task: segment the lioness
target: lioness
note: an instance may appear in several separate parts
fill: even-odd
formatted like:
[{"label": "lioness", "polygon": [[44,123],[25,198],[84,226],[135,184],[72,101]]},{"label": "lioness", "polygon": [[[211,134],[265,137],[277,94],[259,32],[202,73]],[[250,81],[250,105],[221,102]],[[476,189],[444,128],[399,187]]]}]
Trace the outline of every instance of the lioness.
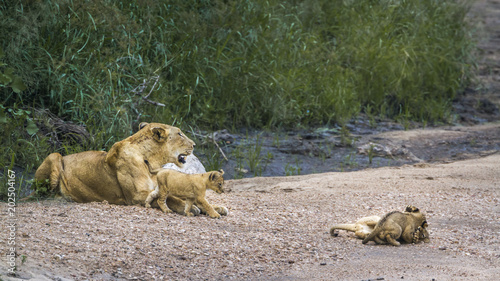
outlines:
[{"label": "lioness", "polygon": [[425,215],[420,212],[417,208],[408,206],[405,212],[394,211],[387,214],[379,221],[372,232],[366,237],[364,239],[362,243],[365,244],[370,241],[374,241],[378,244],[384,244],[387,242],[395,246],[399,246],[401,243],[395,240],[400,239],[407,243],[413,243],[415,240],[415,236],[418,239],[423,226],[426,226],[426,220]]},{"label": "lioness", "polygon": [[213,218],[220,218],[220,214],[214,210],[213,206],[209,204],[205,197],[207,188],[213,190],[219,194],[223,192],[223,188],[224,180],[223,176],[224,172],[222,169],[219,171],[213,171],[201,174],[187,174],[169,169],[152,170],[150,165],[146,162],[152,174],[157,174],[157,178],[159,193],[157,189],[150,193],[145,202],[146,208],[150,207],[150,203],[154,198],[158,198],[157,202],[163,212],[168,213],[172,212],[165,203],[166,199],[171,196],[175,196],[186,200],[184,212],[185,216],[195,216],[191,211],[193,203],[197,204],[201,211]]},{"label": "lioness", "polygon": [[[144,123],[139,124],[139,131],[131,136],[114,144],[108,152],[102,151],[90,151],[69,155],[63,157],[58,153],[53,153],[48,156],[36,171],[35,176],[36,181],[44,181],[48,179],[52,190],[62,194],[65,198],[82,203],[95,201],[100,202],[105,200],[112,204],[128,205],[143,204],[149,194],[156,186],[155,178],[150,174],[144,160],[148,159],[153,168],[157,168],[166,163],[173,163],[182,168],[190,163],[189,161],[199,161],[191,154],[194,148],[194,142],[186,136],[179,128],[159,123]],[[167,202],[169,208],[181,214],[184,210],[184,200],[170,196]]]}]

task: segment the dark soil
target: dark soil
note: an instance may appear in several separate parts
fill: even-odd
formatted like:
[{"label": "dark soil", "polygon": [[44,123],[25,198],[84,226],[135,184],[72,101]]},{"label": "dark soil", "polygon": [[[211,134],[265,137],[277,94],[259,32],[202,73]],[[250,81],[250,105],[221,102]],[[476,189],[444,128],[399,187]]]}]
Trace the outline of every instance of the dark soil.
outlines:
[{"label": "dark soil", "polygon": [[[229,161],[223,160],[222,153],[214,149],[209,150],[214,154],[219,154],[217,162],[224,170],[228,179],[234,179],[258,176],[279,176],[302,175],[329,172],[350,171],[387,166],[398,166],[423,162],[432,163],[442,163],[485,156],[500,150],[500,127],[491,122],[473,126],[461,125],[405,130],[398,124],[387,121],[379,123],[376,128],[370,127],[369,122],[359,118],[355,124],[350,125],[349,135],[343,136],[341,128],[320,128],[313,131],[293,132],[282,134],[267,132],[253,132],[249,134],[231,135],[230,140],[221,140],[219,145]],[[206,155],[197,155],[207,164]],[[204,146],[215,146],[211,141]],[[219,167],[210,167],[206,169],[215,169]]]}]

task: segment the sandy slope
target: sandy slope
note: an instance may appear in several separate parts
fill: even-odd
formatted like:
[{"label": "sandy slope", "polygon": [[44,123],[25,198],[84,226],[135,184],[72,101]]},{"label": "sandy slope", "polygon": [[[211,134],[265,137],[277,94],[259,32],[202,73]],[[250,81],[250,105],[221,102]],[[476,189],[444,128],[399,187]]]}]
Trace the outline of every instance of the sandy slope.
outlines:
[{"label": "sandy slope", "polygon": [[[35,280],[61,278],[73,279],[186,280],[192,278],[196,280],[270,280],[361,280],[381,278],[385,280],[493,280],[500,275],[500,154],[487,157],[447,164],[384,168],[345,173],[317,174],[297,177],[259,178],[229,181],[227,186],[231,191],[221,195],[210,193],[208,198],[213,202],[225,205],[231,210],[229,216],[216,220],[203,216],[190,218],[135,206],[117,206],[100,203],[80,204],[55,201],[30,202],[18,206],[19,230],[17,240],[18,264],[23,254],[27,261],[19,267],[19,277]],[[416,205],[427,213],[431,238],[428,244],[393,246],[364,245],[350,233],[343,232],[337,237],[331,237],[328,232],[330,226],[339,222],[350,222],[364,216],[381,215],[392,210],[400,210],[407,204]],[[5,263],[1,262],[3,280],[15,279],[5,276]]]}]

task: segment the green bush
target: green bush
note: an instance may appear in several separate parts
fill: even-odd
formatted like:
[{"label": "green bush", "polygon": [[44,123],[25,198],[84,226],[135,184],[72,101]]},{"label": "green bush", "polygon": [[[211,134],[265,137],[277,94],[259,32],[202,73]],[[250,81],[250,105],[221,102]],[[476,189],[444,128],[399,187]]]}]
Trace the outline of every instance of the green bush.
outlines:
[{"label": "green bush", "polygon": [[[445,0],[402,1],[398,0],[314,0],[306,1],[250,0],[246,1],[232,0],[112,1],[106,0],[73,1],[67,0],[25,1],[0,1],[0,47],[5,55],[0,58],[0,96],[5,110],[40,108],[47,109],[62,119],[86,126],[94,140],[84,147],[66,147],[68,152],[84,149],[107,149],[116,141],[131,135],[140,121],[156,121],[179,126],[211,129],[249,127],[279,127],[292,128],[337,123],[342,124],[361,112],[404,120],[415,120],[428,122],[447,121],[451,110],[450,101],[470,80],[472,73],[472,52],[474,45],[469,34],[470,28],[464,20],[469,6],[461,1]],[[12,147],[1,153],[3,157],[17,147],[18,132],[14,128],[1,125]],[[12,119],[26,127],[30,117],[11,115]],[[24,163],[22,155],[15,154],[16,165]],[[30,156],[45,154],[43,150],[36,149]]]},{"label": "green bush", "polygon": [[[453,1],[371,1],[367,0],[351,1],[316,0],[312,1],[193,1],[79,1],[52,0],[48,1],[22,1],[16,5],[4,1],[1,7],[0,33],[7,63],[14,68],[29,88],[17,97],[8,87],[1,90],[8,104],[21,103],[47,108],[57,115],[76,122],[93,124],[119,136],[128,135],[135,120],[157,120],[167,123],[180,123],[213,128],[249,126],[253,127],[310,125],[346,121],[369,105],[373,113],[394,117],[403,116],[420,120],[436,121],[445,119],[450,109],[449,102],[471,76],[471,51],[473,47],[464,18],[469,6]],[[154,101],[166,105],[162,107],[147,101]]]}]

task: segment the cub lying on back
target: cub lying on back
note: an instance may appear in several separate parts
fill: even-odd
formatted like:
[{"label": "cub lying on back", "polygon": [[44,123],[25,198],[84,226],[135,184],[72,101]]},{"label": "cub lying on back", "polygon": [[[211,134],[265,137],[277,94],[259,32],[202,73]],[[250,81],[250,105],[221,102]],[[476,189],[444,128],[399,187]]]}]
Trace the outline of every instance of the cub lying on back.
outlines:
[{"label": "cub lying on back", "polygon": [[367,237],[371,233],[378,222],[381,218],[378,216],[371,216],[367,217],[364,217],[360,219],[353,224],[337,224],[333,226],[330,230],[330,234],[333,236],[338,236],[337,230],[344,230],[354,232],[356,237],[363,239]]},{"label": "cub lying on back", "polygon": [[395,246],[399,246],[401,243],[395,240],[400,239],[407,243],[414,243],[422,234],[427,225],[425,215],[420,212],[416,207],[408,206],[404,212],[394,211],[387,214],[379,221],[372,232],[364,239],[362,243],[365,244],[370,241],[374,241],[378,244],[384,244],[387,242]]},{"label": "cub lying on back", "polygon": [[195,216],[191,211],[192,205],[196,202],[201,211],[206,213],[213,218],[220,218],[220,214],[215,211],[211,204],[209,204],[205,197],[207,188],[213,190],[217,193],[222,194],[224,181],[223,177],[224,171],[213,171],[201,174],[187,174],[169,169],[165,169],[151,170],[151,166],[147,163],[151,174],[157,174],[158,189],[151,192],[148,196],[145,202],[146,209],[152,206],[150,204],[154,198],[158,198],[157,202],[159,206],[164,213],[168,213],[172,212],[165,203],[168,196],[174,196],[182,198],[186,200],[184,212],[186,216]]}]

